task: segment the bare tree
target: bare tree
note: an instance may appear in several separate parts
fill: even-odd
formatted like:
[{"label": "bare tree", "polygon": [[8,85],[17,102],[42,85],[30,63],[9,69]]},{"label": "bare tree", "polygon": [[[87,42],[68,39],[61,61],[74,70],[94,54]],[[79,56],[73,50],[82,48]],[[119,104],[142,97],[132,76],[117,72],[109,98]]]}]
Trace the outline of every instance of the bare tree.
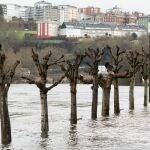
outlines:
[{"label": "bare tree", "polygon": [[145,59],[141,53],[136,50],[132,51],[128,51],[126,54],[126,57],[130,66],[130,71],[132,75],[130,79],[130,83],[129,96],[129,109],[133,110],[134,108],[134,92],[135,80],[137,73],[138,73],[145,62]]},{"label": "bare tree", "polygon": [[16,68],[20,62],[18,61],[17,61],[13,64],[11,68],[6,68],[5,65],[6,57],[2,50],[2,46],[0,44],[0,105],[1,121],[1,138],[2,144],[6,145],[10,143],[11,143],[11,126],[9,114],[8,107],[8,98],[7,100],[8,95],[8,91],[13,79],[15,72]]},{"label": "bare tree", "polygon": [[144,51],[144,50],[143,48],[142,53],[146,60],[142,68],[141,69],[141,73],[144,80],[144,105],[146,108],[147,104],[147,100],[149,99],[147,99],[148,85],[148,79],[149,75],[148,68],[149,70],[148,64],[148,60],[147,62],[149,55],[149,54]]},{"label": "bare tree", "polygon": [[[108,63],[106,63],[105,66],[107,68],[107,72],[108,72],[107,76],[105,77],[102,75],[99,76],[99,81],[100,81],[99,83],[102,88],[103,93],[102,106],[102,116],[109,116],[110,102],[110,97],[111,87],[113,80],[117,80],[119,78],[126,78],[128,75],[128,71],[121,73],[115,73],[113,70],[113,66]],[[116,94],[115,92],[114,94]]]},{"label": "bare tree", "polygon": [[[102,89],[102,116],[107,117],[105,116],[109,116],[110,102],[110,97],[111,85],[114,78],[123,78],[127,77],[128,73],[129,72],[120,73],[116,74],[118,73],[114,73],[113,70],[112,72],[113,66],[108,63],[105,65],[108,71],[108,72],[107,76],[102,75],[104,74],[99,74],[98,77],[98,83],[99,85]],[[94,80],[93,77],[94,76],[87,77],[86,75],[85,77],[81,75],[80,74],[79,79],[85,84],[92,84]]]},{"label": "bare tree", "polygon": [[25,79],[30,84],[34,84],[39,88],[41,101],[41,129],[42,133],[41,136],[44,137],[48,137],[49,126],[48,117],[48,112],[47,95],[48,91],[49,91],[60,83],[65,77],[65,75],[64,75],[56,82],[48,87],[46,87],[47,79],[47,73],[49,68],[53,66],[61,63],[64,62],[64,56],[62,55],[61,57],[50,63],[49,62],[50,58],[52,55],[51,51],[46,55],[44,56],[42,61],[40,61],[39,56],[32,48],[32,58],[36,67],[37,68],[40,79],[37,82],[37,80],[30,77],[27,77],[25,76],[21,78]]},{"label": "bare tree", "polygon": [[75,59],[71,61],[68,60],[66,66],[65,65],[61,66],[63,72],[64,71],[66,75],[66,76],[69,81],[70,85],[71,99],[71,114],[70,118],[71,116],[70,120],[71,124],[76,124],[77,122],[77,98],[76,100],[77,85],[78,75],[79,67],[84,56],[79,54],[77,54]]},{"label": "bare tree", "polygon": [[87,63],[87,64],[90,68],[91,75],[93,76],[92,91],[92,103],[91,118],[93,119],[97,119],[97,113],[98,97],[98,86],[99,88],[98,81],[98,74],[99,70],[98,69],[99,63],[104,52],[103,53],[103,48],[101,51],[98,47],[96,50],[88,48],[86,51],[86,54],[88,58],[89,58],[91,63]]},{"label": "bare tree", "polygon": [[[107,47],[110,51],[111,57],[112,55],[113,62],[115,66],[114,73],[119,73],[120,70],[123,66],[121,64],[123,60],[123,55],[125,52],[126,51],[121,51],[121,50],[117,45],[116,48],[118,50],[114,51],[116,52],[112,51],[111,47],[107,46]],[[116,115],[120,114],[120,110],[119,97],[119,91],[118,78],[114,78],[114,112]]]}]

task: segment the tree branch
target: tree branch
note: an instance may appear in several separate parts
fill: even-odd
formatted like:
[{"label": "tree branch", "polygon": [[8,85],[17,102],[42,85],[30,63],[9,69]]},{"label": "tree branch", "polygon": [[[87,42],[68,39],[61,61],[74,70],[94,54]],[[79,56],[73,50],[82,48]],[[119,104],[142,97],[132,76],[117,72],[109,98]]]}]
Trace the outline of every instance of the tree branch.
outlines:
[{"label": "tree branch", "polygon": [[86,65],[90,67],[92,70],[93,68],[93,66],[88,62],[86,62]]},{"label": "tree branch", "polygon": [[64,56],[63,54],[62,56],[53,62],[54,63],[48,64],[48,67],[58,64],[65,62],[65,60],[61,60],[65,57]]},{"label": "tree branch", "polygon": [[107,49],[108,49],[114,61],[116,61],[116,57],[114,55],[110,46],[108,45],[107,44]]},{"label": "tree branch", "polygon": [[43,74],[42,66],[39,60],[39,57],[37,53],[36,54],[32,48],[32,52],[31,50],[32,54],[32,57],[35,64],[37,68],[40,75]]},{"label": "tree branch", "polygon": [[86,79],[83,75],[79,75],[78,78],[82,83],[87,84],[92,84],[93,82],[93,78],[91,77],[92,78],[86,77]]},{"label": "tree branch", "polygon": [[28,84],[36,84],[37,86],[37,82],[33,79],[29,77],[23,76],[21,78],[26,80]]},{"label": "tree branch", "polygon": [[113,74],[113,77],[116,78],[130,78],[132,76],[129,75],[129,71],[125,71],[127,72],[121,73]]},{"label": "tree branch", "polygon": [[62,81],[66,76],[67,75],[63,75],[60,79],[49,87],[45,89],[48,91],[55,87],[60,83],[62,82]]},{"label": "tree branch", "polygon": [[48,62],[52,54],[50,50],[50,52],[48,54],[43,57],[43,65],[47,65]]},{"label": "tree branch", "polygon": [[[68,73],[70,69],[70,68],[64,70],[65,72],[65,73],[59,80],[49,87],[45,89],[48,91],[55,87],[56,86],[60,83],[61,83],[62,80],[66,77],[67,77]],[[64,68],[65,67],[61,68],[64,69]]]},{"label": "tree branch", "polygon": [[116,69],[117,72],[119,72],[119,70],[124,66],[120,65],[119,68]]},{"label": "tree branch", "polygon": [[9,90],[10,85],[12,82],[13,77],[15,73],[16,68],[20,63],[21,62],[17,60],[11,68],[9,72],[6,77],[7,79],[6,83],[6,87],[4,88],[6,88],[6,92],[8,92],[8,88]]}]

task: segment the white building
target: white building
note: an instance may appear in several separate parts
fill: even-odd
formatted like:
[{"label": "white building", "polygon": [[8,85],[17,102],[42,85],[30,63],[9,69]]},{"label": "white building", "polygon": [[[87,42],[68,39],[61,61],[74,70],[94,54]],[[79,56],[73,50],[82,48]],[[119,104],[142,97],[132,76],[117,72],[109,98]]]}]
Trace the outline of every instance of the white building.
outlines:
[{"label": "white building", "polygon": [[89,18],[89,16],[81,12],[78,12],[78,21],[80,21],[85,20]]},{"label": "white building", "polygon": [[148,23],[150,20],[150,15],[144,15],[146,16],[142,16],[138,18],[137,24],[142,27],[148,28]]},{"label": "white building", "polygon": [[19,11],[18,14],[19,14],[19,18],[21,18],[25,21],[29,21],[28,20],[29,17],[27,13],[28,7],[26,6],[21,6],[18,11]]},{"label": "white building", "polygon": [[45,9],[44,14],[44,21],[55,21],[59,22],[59,26],[60,25],[64,22],[64,9],[62,9],[56,6],[52,6],[47,9]]},{"label": "white building", "polygon": [[34,9],[34,19],[37,21],[55,21],[59,22],[60,26],[64,21],[64,8],[55,6],[52,6],[52,4],[48,2],[44,1],[40,1],[36,3],[35,2]]},{"label": "white building", "polygon": [[61,36],[72,37],[77,37],[75,38],[80,37],[81,37],[81,33],[82,34],[80,29],[73,28],[75,29],[71,28],[66,29],[64,28],[65,29],[62,28],[59,33],[60,33]]},{"label": "white building", "polygon": [[34,4],[34,19],[37,21],[44,21],[45,20],[45,16],[43,15],[45,15],[45,11],[51,8],[52,6],[52,4],[48,2],[44,1],[40,1]]},{"label": "white building", "polygon": [[105,66],[99,65],[98,68],[99,72],[97,73],[106,74],[107,74],[107,70]]},{"label": "white building", "polygon": [[3,4],[0,4],[1,8],[2,7],[4,17],[6,14],[7,16],[7,5]]},{"label": "white building", "polygon": [[27,7],[25,11],[25,19],[23,20],[27,21],[32,18],[34,18],[34,8],[32,7]]},{"label": "white building", "polygon": [[7,16],[10,17],[14,17],[14,16],[19,18],[20,17],[19,12],[19,11],[21,7],[22,6],[18,5],[9,3],[7,5],[6,3],[7,9]]},{"label": "white building", "polygon": [[72,38],[73,37],[93,37],[110,36],[120,36],[133,35],[131,34],[136,33],[138,37],[142,36],[147,34],[147,32],[145,28],[138,27],[140,26],[130,25],[123,26],[121,25],[113,25],[100,23],[98,24],[80,23],[73,23],[69,22],[67,23],[63,23],[61,27],[60,25],[59,34],[62,36],[64,36]]},{"label": "white building", "polygon": [[58,6],[60,10],[65,11],[63,13],[64,17],[62,18],[65,19],[61,22],[72,22],[77,21],[79,17],[78,12],[79,14],[78,9],[78,8],[73,6],[67,5],[62,5]]},{"label": "white building", "polygon": [[32,17],[33,19],[33,7],[23,6],[18,5],[9,3],[8,4],[4,4],[6,5],[6,9],[5,14],[4,16],[7,21],[11,21],[12,19],[12,17],[22,18],[25,22],[26,21],[30,18]]}]

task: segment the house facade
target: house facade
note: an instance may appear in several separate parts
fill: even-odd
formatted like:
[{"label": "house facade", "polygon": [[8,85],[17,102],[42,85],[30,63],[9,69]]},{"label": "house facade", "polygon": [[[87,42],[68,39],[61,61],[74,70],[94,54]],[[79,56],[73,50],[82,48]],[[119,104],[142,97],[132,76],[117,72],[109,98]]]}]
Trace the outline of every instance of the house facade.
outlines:
[{"label": "house facade", "polygon": [[57,7],[61,10],[63,10],[62,14],[63,12],[63,17],[62,15],[63,19],[63,22],[74,22],[78,20],[79,16],[78,8],[70,5],[60,5]]},{"label": "house facade", "polygon": [[61,27],[60,25],[59,31],[59,35],[68,37],[69,38],[77,38],[82,37],[80,38],[87,37],[93,37],[110,36],[120,36],[133,35],[131,34],[136,33],[138,37],[139,37],[146,34],[147,32],[145,28],[142,28],[138,26],[134,25],[113,25],[100,23],[98,24],[81,23],[77,22],[79,23],[65,22],[67,23],[63,23]]},{"label": "house facade", "polygon": [[84,14],[88,16],[91,16],[92,15],[101,13],[101,9],[97,7],[88,7],[84,8],[79,8],[79,12]]},{"label": "house facade", "polygon": [[133,13],[125,12],[120,8],[116,6],[111,9],[107,10],[107,11],[104,16],[104,22],[108,23],[121,25],[130,24],[136,24],[137,20],[137,16]]},{"label": "house facade", "polygon": [[142,27],[144,27],[148,29],[148,22],[150,22],[150,15],[147,15],[139,17],[138,21],[137,22],[138,25]]},{"label": "house facade", "polygon": [[49,39],[49,38],[58,36],[58,33],[59,23],[55,21],[42,21],[44,22],[40,21],[37,23],[37,38],[44,39]]}]

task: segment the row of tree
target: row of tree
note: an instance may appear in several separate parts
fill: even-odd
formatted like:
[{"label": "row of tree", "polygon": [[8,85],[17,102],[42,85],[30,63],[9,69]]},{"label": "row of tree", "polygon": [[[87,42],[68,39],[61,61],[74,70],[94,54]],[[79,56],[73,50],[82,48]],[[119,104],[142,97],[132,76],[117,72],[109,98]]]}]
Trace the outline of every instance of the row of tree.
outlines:
[{"label": "row of tree", "polygon": [[[70,83],[71,103],[71,107],[70,124],[77,124],[77,99],[76,97],[78,80],[83,83],[88,84],[92,84],[92,103],[91,118],[96,120],[97,116],[98,94],[98,88],[101,87],[103,92],[102,93],[103,96],[102,101],[102,116],[107,117],[109,114],[110,99],[111,85],[114,80],[114,112],[117,116],[120,112],[119,97],[119,91],[118,78],[129,78],[130,80],[129,109],[134,109],[134,92],[135,78],[138,72],[141,72],[145,81],[145,87],[144,106],[147,106],[147,88],[148,70],[147,59],[149,55],[142,48],[142,52],[136,51],[121,51],[119,47],[116,47],[117,51],[113,51],[108,45],[104,49],[94,49],[88,48],[83,54],[79,53],[76,53],[75,58],[71,60],[66,60],[63,54],[59,57],[58,57],[51,61],[52,53],[51,51],[40,59],[39,55],[36,51],[32,49],[31,53],[34,64],[36,67],[39,75],[39,79],[37,80],[32,76],[23,76],[22,78],[26,80],[30,84],[35,84],[39,89],[41,101],[41,137],[48,137],[49,125],[48,118],[48,114],[47,93],[59,84],[66,77]],[[1,124],[2,144],[9,144],[11,141],[11,131],[10,118],[9,118],[7,97],[9,88],[13,80],[14,74],[17,66],[19,65],[20,61],[16,61],[13,66],[9,69],[5,66],[6,56],[0,45],[0,92]],[[49,86],[46,86],[48,69],[54,65],[58,65],[64,73],[58,81]],[[109,62],[105,62],[105,66],[107,69],[108,75],[99,74],[98,67],[103,55],[104,55],[106,49],[108,50],[112,58],[114,66]],[[83,75],[79,73],[79,69],[81,62],[86,59],[88,59],[87,64],[89,68],[88,74],[83,76]],[[120,69],[123,67],[121,63],[123,59],[125,55],[130,67],[125,71],[120,74]]]}]

